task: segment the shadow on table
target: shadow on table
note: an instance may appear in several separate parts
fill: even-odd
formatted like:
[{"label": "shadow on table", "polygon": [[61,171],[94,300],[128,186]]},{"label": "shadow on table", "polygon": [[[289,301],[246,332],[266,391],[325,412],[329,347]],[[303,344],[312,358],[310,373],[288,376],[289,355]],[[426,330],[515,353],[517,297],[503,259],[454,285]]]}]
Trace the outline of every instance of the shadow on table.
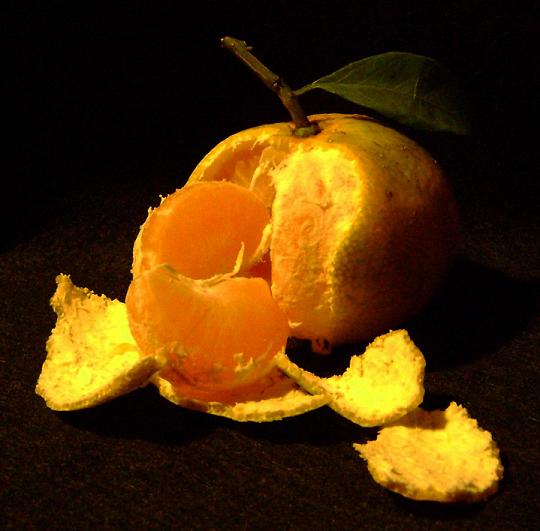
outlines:
[{"label": "shadow on table", "polygon": [[389,495],[393,498],[396,506],[399,510],[405,513],[423,517],[427,519],[448,521],[449,520],[461,520],[473,518],[483,510],[485,503],[455,503],[447,504],[438,502],[422,501],[417,501],[405,498],[398,494],[390,493]]},{"label": "shadow on table", "polygon": [[265,439],[284,444],[308,442],[315,445],[328,445],[346,441],[364,442],[368,438],[375,438],[375,431],[362,428],[344,419],[327,407],[278,421],[257,423],[253,422],[238,422],[222,417],[183,408],[173,404],[161,397],[153,386],[149,386],[99,406],[78,411],[57,413],[63,421],[78,429],[90,431],[108,437],[142,439],[161,444],[182,445],[205,437],[220,429],[233,430],[252,438]]},{"label": "shadow on table", "polygon": [[[431,303],[416,317],[394,328],[405,328],[426,357],[428,370],[439,370],[460,365],[489,353],[527,327],[529,320],[533,317],[538,296],[538,283],[511,278],[501,273],[474,263],[461,256],[450,272],[445,285]],[[341,346],[335,349],[331,355],[313,355],[307,341],[291,340],[288,347],[289,357],[302,367],[322,377],[340,374],[348,367],[350,356],[364,353],[367,343]]]},{"label": "shadow on table", "polygon": [[162,398],[152,385],[111,401],[100,406],[71,412],[58,413],[63,421],[78,429],[91,431],[108,437],[141,439],[164,444],[183,444],[205,437],[224,423],[225,419],[205,414],[179,407]]},{"label": "shadow on table", "polygon": [[421,314],[405,325],[412,338],[422,351],[426,358],[428,371],[439,370],[461,365],[488,354],[527,328],[529,322],[534,316],[538,298],[538,283],[511,278],[501,273],[474,263],[464,258],[460,258],[451,271],[444,287],[439,294]]}]

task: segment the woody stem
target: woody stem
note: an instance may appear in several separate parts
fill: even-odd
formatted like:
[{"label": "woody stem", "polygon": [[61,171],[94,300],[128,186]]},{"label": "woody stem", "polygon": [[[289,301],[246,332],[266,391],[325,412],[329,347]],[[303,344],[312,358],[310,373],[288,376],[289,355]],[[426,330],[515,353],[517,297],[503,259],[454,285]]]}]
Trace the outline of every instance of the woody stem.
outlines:
[{"label": "woody stem", "polygon": [[221,44],[251,69],[263,82],[266,86],[276,93],[288,111],[291,117],[295,127],[294,134],[298,136],[308,136],[317,134],[320,130],[316,123],[310,122],[299,103],[297,97],[293,91],[282,78],[271,71],[252,54],[248,45],[243,41],[230,37],[225,37],[221,39]]}]

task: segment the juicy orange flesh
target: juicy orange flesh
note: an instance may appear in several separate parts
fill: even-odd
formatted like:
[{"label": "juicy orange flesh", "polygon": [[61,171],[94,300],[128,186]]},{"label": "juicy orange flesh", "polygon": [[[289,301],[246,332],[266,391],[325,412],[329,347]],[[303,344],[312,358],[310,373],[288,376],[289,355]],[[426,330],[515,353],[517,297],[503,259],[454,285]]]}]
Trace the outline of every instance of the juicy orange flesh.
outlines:
[{"label": "juicy orange flesh", "polygon": [[168,266],[159,266],[136,277],[129,287],[126,302],[131,331],[140,349],[146,354],[162,354],[168,358],[171,370],[177,372],[186,385],[200,390],[206,395],[252,384],[261,378],[272,369],[274,355],[284,348],[289,332],[288,321],[272,298],[268,284],[261,278],[228,278],[213,284],[197,281],[180,275]]},{"label": "juicy orange flesh", "polygon": [[136,249],[137,256],[134,262],[134,276],[163,263],[167,263],[181,274],[194,279],[209,278],[214,275],[228,273],[233,270],[242,245],[244,246],[243,260],[240,270],[247,269],[257,262],[260,257],[259,247],[264,231],[270,220],[269,212],[263,203],[252,193],[239,185],[228,182],[208,182],[188,185],[165,198],[159,207],[152,211],[141,230],[139,245]]}]

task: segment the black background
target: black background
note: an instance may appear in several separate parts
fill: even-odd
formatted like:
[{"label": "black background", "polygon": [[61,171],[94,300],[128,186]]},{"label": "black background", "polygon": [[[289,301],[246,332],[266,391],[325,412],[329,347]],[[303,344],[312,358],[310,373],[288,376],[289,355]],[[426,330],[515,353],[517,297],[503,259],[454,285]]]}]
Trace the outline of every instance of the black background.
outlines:
[{"label": "black background", "polygon": [[[3,17],[6,133],[0,249],[0,398],[2,407],[1,516],[10,528],[349,529],[356,528],[526,529],[538,528],[538,373],[538,186],[536,117],[539,87],[537,54],[538,12],[533,2],[297,2],[284,0],[269,2],[168,2],[103,5],[82,2],[16,3]],[[432,56],[455,72],[468,94],[475,134],[467,139],[407,132],[431,150],[451,178],[462,207],[464,234],[462,251],[442,293],[420,316],[405,325],[428,359],[426,406],[444,407],[451,399],[463,404],[499,442],[506,470],[500,493],[484,505],[448,506],[407,501],[376,486],[350,444],[374,436],[324,409],[277,423],[242,424],[177,408],[147,388],[92,410],[60,414],[48,410],[33,390],[45,355],[44,346],[55,319],[48,304],[58,272],[69,273],[75,283],[123,300],[130,278],[131,246],[148,207],[184,183],[197,161],[221,139],[245,127],[288,119],[278,100],[235,59],[219,46],[219,38],[227,34],[246,40],[266,64],[296,88],[361,57],[396,50]],[[351,105],[313,92],[302,99],[307,112],[352,111]],[[327,372],[345,361],[339,351],[333,360],[303,361]]]}]

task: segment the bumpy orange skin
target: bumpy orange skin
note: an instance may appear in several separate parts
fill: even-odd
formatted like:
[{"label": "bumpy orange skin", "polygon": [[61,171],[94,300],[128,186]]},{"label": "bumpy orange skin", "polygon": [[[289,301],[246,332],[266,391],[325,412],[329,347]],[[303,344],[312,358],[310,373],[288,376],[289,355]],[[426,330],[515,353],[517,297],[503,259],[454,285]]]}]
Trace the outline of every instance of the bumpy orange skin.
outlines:
[{"label": "bumpy orange skin", "polygon": [[[292,124],[284,123],[256,127],[233,135],[216,146],[197,166],[188,182],[226,179],[253,189],[272,211],[271,268],[273,296],[295,327],[292,332],[297,337],[310,339],[321,348],[328,345],[366,340],[401,324],[424,307],[442,282],[455,255],[459,237],[458,209],[450,187],[436,161],[418,144],[394,130],[369,118],[355,115],[317,115],[309,118],[319,124],[321,132],[314,136],[299,139],[292,134]],[[340,209],[348,214],[340,219]]]}]

